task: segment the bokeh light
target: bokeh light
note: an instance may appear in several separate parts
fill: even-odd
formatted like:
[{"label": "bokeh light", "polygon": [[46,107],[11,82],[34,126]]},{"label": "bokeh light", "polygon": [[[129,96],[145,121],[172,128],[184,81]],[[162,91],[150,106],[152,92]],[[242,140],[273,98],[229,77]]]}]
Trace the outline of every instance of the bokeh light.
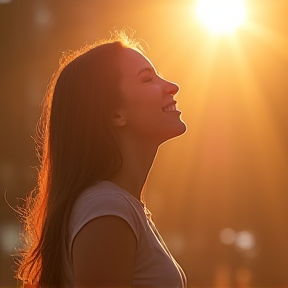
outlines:
[{"label": "bokeh light", "polygon": [[226,229],[221,230],[219,234],[220,241],[224,244],[229,245],[234,243],[236,235],[236,233],[233,229],[229,228],[224,228]]},{"label": "bokeh light", "polygon": [[0,4],[6,4],[12,2],[12,0],[0,0]]},{"label": "bokeh light", "polygon": [[16,224],[11,222],[12,223],[7,223],[6,225],[0,226],[0,248],[8,255],[12,255],[15,250],[16,247],[19,246],[20,240],[19,225]]},{"label": "bokeh light", "polygon": [[236,234],[235,241],[235,245],[239,248],[243,250],[249,250],[255,247],[256,241],[255,237],[251,232],[247,231],[241,231]]}]

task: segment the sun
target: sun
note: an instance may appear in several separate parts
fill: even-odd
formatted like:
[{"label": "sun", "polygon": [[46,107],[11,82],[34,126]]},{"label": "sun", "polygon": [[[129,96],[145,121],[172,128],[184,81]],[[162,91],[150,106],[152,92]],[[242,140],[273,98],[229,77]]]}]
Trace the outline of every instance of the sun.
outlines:
[{"label": "sun", "polygon": [[223,33],[227,34],[232,33],[243,23],[246,17],[246,6],[244,0],[198,0],[196,7],[196,13],[199,19],[213,32],[218,34]]}]

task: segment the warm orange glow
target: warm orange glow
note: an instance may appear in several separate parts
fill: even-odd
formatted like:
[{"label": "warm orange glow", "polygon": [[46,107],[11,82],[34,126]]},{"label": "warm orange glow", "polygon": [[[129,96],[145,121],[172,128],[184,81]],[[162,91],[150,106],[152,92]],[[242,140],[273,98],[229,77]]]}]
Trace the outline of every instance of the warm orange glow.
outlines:
[{"label": "warm orange glow", "polygon": [[282,32],[276,30],[271,28],[262,26],[254,22],[249,22],[248,25],[248,30],[255,38],[260,40],[266,45],[271,48],[281,57],[282,57],[287,60],[288,58],[288,39],[287,35]]},{"label": "warm orange glow", "polygon": [[215,33],[231,33],[244,22],[246,15],[246,8],[244,0],[198,0],[196,8],[196,13],[199,18],[208,28],[210,30]]}]

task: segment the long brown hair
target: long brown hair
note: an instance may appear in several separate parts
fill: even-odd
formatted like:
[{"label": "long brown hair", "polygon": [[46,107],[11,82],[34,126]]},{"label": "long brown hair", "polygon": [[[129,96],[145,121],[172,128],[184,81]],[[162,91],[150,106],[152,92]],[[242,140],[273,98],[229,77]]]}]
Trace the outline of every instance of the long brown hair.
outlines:
[{"label": "long brown hair", "polygon": [[122,32],[116,33],[114,38],[103,42],[84,47],[77,51],[64,54],[60,61],[60,67],[52,77],[45,96],[43,112],[38,125],[38,146],[36,150],[40,158],[41,165],[38,176],[38,184],[36,188],[27,198],[25,206],[20,212],[24,225],[23,237],[25,244],[19,260],[19,267],[16,277],[27,283],[38,283],[39,287],[64,287],[63,252],[67,244],[67,235],[69,216],[73,205],[80,193],[86,188],[98,181],[104,180],[121,168],[122,160],[113,129],[111,118],[113,109],[121,100],[120,84],[121,78],[121,72],[119,66],[119,59],[122,49],[129,47],[139,50],[142,46]]}]

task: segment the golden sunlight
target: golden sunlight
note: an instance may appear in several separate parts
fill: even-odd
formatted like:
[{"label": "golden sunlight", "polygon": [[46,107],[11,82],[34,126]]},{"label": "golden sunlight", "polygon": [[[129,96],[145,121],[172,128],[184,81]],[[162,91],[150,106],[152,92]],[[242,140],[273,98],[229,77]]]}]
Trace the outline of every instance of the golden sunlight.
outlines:
[{"label": "golden sunlight", "polygon": [[229,34],[234,32],[244,21],[246,17],[246,6],[243,0],[198,0],[196,7],[196,13],[198,17],[207,27],[211,31],[216,34]]}]

